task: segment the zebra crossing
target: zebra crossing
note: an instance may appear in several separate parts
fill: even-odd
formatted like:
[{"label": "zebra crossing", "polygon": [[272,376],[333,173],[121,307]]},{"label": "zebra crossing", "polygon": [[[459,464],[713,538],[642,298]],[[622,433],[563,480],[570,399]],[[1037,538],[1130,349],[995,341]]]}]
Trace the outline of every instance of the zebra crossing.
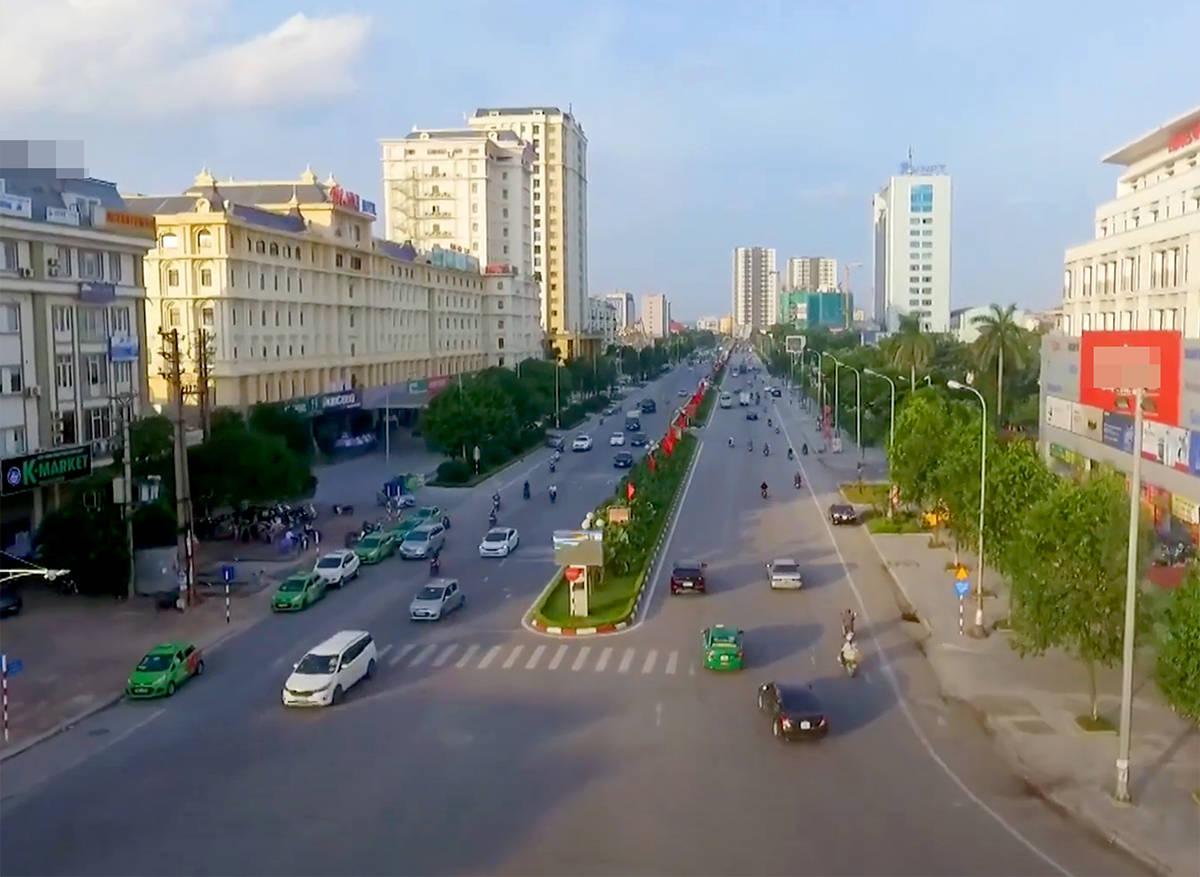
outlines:
[{"label": "zebra crossing", "polygon": [[679,650],[612,646],[564,644],[555,645],[518,643],[492,644],[448,642],[433,642],[420,645],[412,643],[380,645],[379,662],[398,669],[445,668],[497,672],[547,672],[628,676],[662,676],[695,675],[695,664],[685,661],[681,662]]}]

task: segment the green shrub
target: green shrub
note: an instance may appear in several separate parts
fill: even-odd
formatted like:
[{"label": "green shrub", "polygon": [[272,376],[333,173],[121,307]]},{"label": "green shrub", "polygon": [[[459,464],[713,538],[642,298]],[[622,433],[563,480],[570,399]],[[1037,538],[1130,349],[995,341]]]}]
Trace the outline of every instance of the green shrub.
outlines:
[{"label": "green shrub", "polygon": [[1200,571],[1193,567],[1182,585],[1174,591],[1173,597],[1163,612],[1163,624],[1160,632],[1157,665],[1158,684],[1164,695],[1180,714],[1193,719],[1200,718]]},{"label": "green shrub", "polygon": [[447,460],[439,465],[437,471],[437,481],[448,484],[463,484],[470,480],[473,474],[472,467],[462,460]]}]

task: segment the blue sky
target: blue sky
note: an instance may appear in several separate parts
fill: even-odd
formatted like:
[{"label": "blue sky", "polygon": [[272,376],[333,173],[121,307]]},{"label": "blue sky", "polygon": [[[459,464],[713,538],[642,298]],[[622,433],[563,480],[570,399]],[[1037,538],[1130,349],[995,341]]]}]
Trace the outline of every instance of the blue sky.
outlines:
[{"label": "blue sky", "polygon": [[203,164],[220,177],[292,178],[307,165],[382,203],[377,138],[402,135],[413,126],[456,126],[478,105],[570,104],[589,137],[590,290],[664,291],[682,318],[729,311],[732,246],[774,245],[782,262],[789,255],[827,255],[864,264],[852,281],[860,303],[870,300],[870,198],[912,146],[917,163],[945,163],[954,177],[954,306],[1001,300],[1039,308],[1058,303],[1063,247],[1090,238],[1094,206],[1113,195],[1117,170],[1100,164],[1101,155],[1200,103],[1196,37],[1200,32],[1200,3],[1166,2],[1140,21],[1125,2],[746,2],[343,2],[192,0],[0,0],[0,18],[8,23],[6,71],[24,71],[0,86],[2,138],[83,138],[89,171],[130,191],[165,193],[185,189]]}]

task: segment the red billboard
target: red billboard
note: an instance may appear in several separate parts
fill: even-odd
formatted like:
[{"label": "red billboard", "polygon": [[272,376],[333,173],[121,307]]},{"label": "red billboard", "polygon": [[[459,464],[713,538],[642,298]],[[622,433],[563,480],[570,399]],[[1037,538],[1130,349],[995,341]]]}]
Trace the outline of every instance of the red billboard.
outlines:
[{"label": "red billboard", "polygon": [[1175,426],[1179,426],[1182,336],[1179,331],[1099,331],[1083,333],[1080,346],[1080,402],[1110,412],[1132,413],[1127,409],[1116,406],[1117,388],[1132,389],[1136,383],[1149,388],[1157,382],[1157,389],[1147,389],[1145,395],[1155,403],[1145,408],[1145,419]]}]

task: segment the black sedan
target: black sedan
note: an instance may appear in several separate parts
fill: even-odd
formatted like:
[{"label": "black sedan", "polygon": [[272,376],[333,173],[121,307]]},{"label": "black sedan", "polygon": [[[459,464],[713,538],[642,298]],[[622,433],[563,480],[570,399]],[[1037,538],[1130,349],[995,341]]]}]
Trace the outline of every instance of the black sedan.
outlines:
[{"label": "black sedan", "polygon": [[629,452],[619,452],[614,457],[613,464],[614,468],[622,468],[627,469],[632,467],[634,462],[633,455]]},{"label": "black sedan", "polygon": [[745,418],[748,421],[758,421],[759,417],[758,413],[754,411],[747,411]]},{"label": "black sedan", "polygon": [[797,685],[788,685],[775,682],[761,684],[758,690],[758,708],[770,717],[774,736],[780,740],[819,739],[828,734],[829,722],[818,699],[809,687]]},{"label": "black sedan", "polygon": [[833,525],[854,524],[858,522],[858,516],[853,506],[846,504],[832,504],[829,510],[830,520]]},{"label": "black sedan", "polygon": [[628,434],[627,439],[630,446],[635,447],[643,447],[648,444],[648,440],[644,433],[635,432]]}]

